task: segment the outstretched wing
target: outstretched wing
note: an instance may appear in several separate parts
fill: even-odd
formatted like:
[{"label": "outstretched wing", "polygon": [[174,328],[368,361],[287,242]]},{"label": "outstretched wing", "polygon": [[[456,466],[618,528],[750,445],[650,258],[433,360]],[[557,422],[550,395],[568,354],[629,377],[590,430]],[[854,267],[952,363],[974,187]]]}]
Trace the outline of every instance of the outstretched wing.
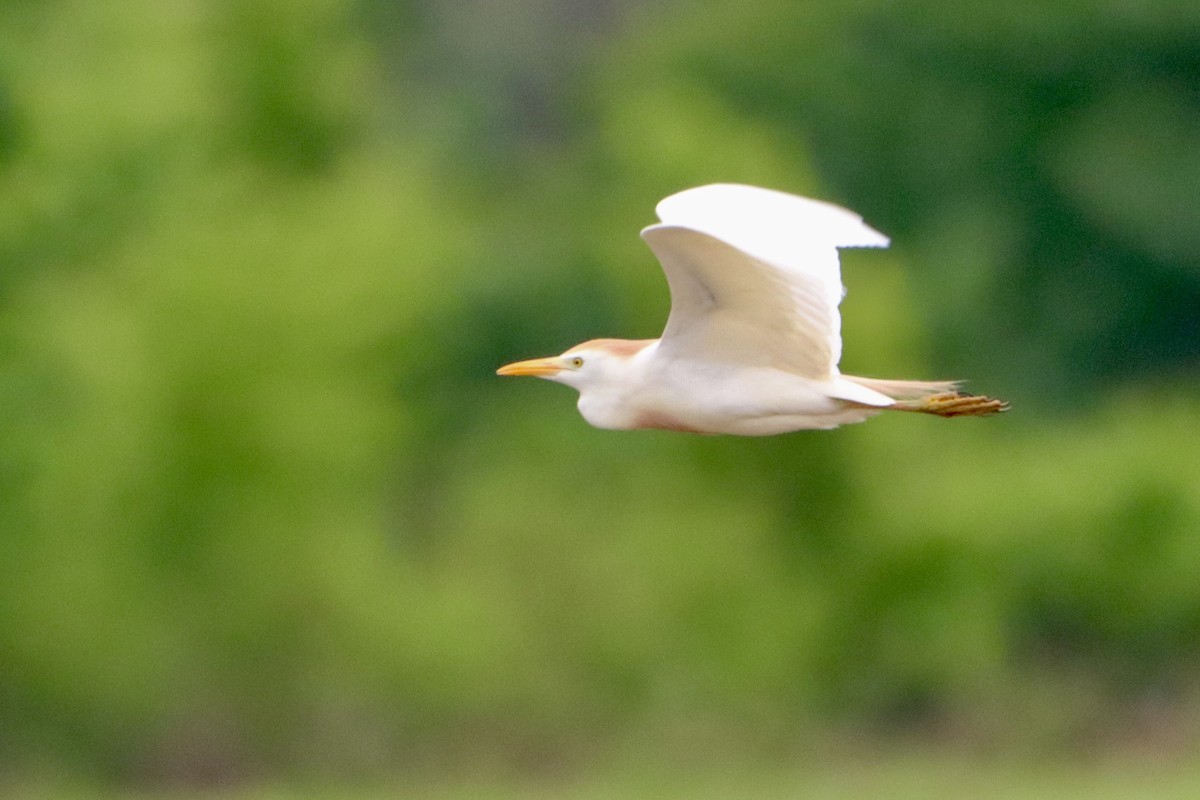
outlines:
[{"label": "outstretched wing", "polygon": [[839,303],[843,295],[837,247],[886,247],[889,239],[867,226],[857,214],[831,204],[750,186],[719,184],[686,190],[662,200],[656,209],[662,223],[645,228],[641,235],[661,262],[670,287],[672,307],[659,349],[664,356],[751,366],[769,366],[819,380],[835,374],[841,351]]}]

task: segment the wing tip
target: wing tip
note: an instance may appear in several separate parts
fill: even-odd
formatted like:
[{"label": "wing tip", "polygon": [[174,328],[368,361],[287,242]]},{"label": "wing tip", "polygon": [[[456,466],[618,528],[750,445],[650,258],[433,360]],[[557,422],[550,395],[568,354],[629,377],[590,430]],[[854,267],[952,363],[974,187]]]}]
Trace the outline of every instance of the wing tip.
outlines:
[{"label": "wing tip", "polygon": [[841,247],[881,248],[888,248],[891,244],[890,238],[868,225],[859,216],[859,221],[861,225],[861,231],[864,235],[864,239],[856,243],[837,245]]},{"label": "wing tip", "polygon": [[834,203],[778,190],[745,184],[719,182],[684,189],[668,196],[656,203],[655,212],[663,224],[676,225],[727,238],[720,233],[731,224],[735,229],[749,222],[752,228],[802,225],[825,245],[839,248],[848,247],[887,248],[891,243],[889,237],[869,226],[858,213]]}]

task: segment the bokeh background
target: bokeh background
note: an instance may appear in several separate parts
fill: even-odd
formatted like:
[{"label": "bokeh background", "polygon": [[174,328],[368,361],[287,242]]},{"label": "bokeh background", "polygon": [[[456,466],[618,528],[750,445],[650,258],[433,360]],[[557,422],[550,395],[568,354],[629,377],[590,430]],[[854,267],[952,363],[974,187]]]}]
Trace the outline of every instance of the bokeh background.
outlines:
[{"label": "bokeh background", "polygon": [[[1190,1],[582,0],[9,0],[0,5],[0,791],[36,796],[117,792],[303,793],[317,787],[437,796],[680,797],[963,796],[1048,797],[1085,784],[1095,796],[1193,796],[1200,774],[1200,3]],[[893,249],[844,254],[846,371],[885,377],[970,377],[971,388],[1012,401],[1012,413],[988,421],[881,417],[861,426],[758,440],[594,431],[581,421],[566,388],[493,376],[504,361],[555,353],[592,336],[655,337],[669,309],[664,280],[637,233],[662,195],[714,180],[762,184],[844,203],[894,238]]]}]

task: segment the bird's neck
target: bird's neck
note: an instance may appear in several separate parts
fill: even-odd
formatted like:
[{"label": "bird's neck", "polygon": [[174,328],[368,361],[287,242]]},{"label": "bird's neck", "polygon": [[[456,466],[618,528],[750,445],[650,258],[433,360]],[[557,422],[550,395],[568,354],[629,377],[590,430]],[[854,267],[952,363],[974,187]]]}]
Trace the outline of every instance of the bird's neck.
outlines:
[{"label": "bird's neck", "polygon": [[645,398],[644,379],[658,340],[609,340],[613,343],[608,349],[612,357],[607,360],[604,373],[594,382],[581,389],[578,404],[579,411],[590,424],[596,427],[610,429],[631,429],[639,427],[638,421],[643,411],[642,406]]}]

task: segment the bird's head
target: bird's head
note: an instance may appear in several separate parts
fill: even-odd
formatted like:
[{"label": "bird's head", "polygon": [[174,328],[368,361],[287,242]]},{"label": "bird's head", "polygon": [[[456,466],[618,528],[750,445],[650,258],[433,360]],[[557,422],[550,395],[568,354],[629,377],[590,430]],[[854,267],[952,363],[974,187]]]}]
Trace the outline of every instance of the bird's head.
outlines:
[{"label": "bird's head", "polygon": [[515,362],[501,367],[496,374],[504,376],[535,376],[572,386],[580,391],[613,381],[618,381],[628,372],[634,356],[656,340],[637,340],[598,339],[585,342],[570,348],[561,355]]}]

